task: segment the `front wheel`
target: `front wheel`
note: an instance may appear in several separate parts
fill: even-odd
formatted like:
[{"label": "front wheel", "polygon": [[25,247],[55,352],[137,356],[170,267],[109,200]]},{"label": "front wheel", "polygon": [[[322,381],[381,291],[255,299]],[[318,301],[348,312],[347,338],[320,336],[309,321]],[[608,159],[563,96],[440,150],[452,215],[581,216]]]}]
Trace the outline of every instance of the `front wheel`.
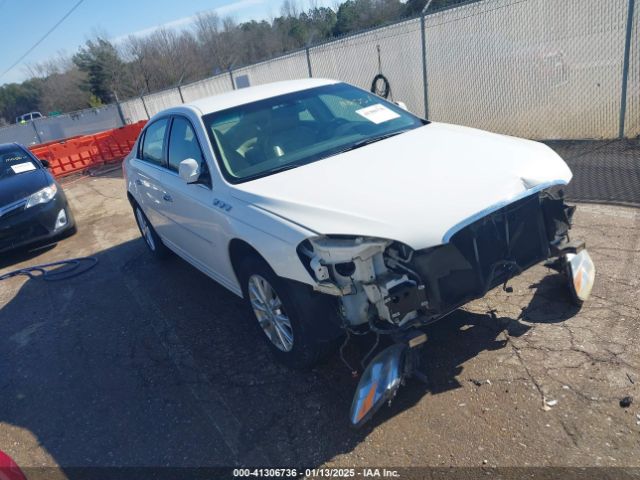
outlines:
[{"label": "front wheel", "polygon": [[329,356],[337,346],[341,331],[337,320],[334,299],[313,291],[309,286],[278,277],[264,261],[248,258],[241,264],[240,273],[244,299],[256,324],[277,360],[288,367],[304,370],[313,367]]}]

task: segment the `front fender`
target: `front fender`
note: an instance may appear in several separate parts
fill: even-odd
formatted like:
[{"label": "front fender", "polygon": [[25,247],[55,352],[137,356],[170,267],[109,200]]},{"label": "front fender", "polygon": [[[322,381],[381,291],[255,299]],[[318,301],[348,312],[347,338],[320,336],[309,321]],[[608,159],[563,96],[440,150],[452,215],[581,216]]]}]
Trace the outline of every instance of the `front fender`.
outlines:
[{"label": "front fender", "polygon": [[[231,230],[234,234],[228,238],[227,250],[234,239],[242,240],[248,244],[260,254],[278,276],[313,286],[317,283],[311,276],[300,260],[297,253],[297,246],[315,233],[289,221],[250,204],[241,209],[241,214],[235,215],[229,219]],[[228,255],[229,269],[233,272],[233,266]],[[239,289],[239,283],[234,273],[234,279]]]}]

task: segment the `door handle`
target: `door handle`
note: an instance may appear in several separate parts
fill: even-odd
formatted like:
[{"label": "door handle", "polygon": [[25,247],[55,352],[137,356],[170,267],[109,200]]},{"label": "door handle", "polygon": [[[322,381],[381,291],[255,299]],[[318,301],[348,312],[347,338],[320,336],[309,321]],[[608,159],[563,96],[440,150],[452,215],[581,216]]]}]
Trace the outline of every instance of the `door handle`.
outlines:
[{"label": "door handle", "polygon": [[173,200],[171,196],[172,195],[166,194],[163,195],[163,200],[167,201],[168,202],[172,202]]}]

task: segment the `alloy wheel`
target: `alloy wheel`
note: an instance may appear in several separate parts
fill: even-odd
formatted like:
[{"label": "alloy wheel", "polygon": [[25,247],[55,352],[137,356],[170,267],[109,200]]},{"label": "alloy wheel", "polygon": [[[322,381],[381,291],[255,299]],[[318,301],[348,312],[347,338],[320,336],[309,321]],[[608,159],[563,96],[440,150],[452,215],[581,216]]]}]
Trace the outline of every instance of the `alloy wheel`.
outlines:
[{"label": "alloy wheel", "polygon": [[136,208],[136,216],[142,234],[147,244],[152,251],[156,251],[155,241],[154,241],[150,227],[144,215],[141,211],[140,208]]},{"label": "alloy wheel", "polygon": [[253,273],[248,280],[248,290],[250,303],[259,324],[267,337],[275,347],[284,352],[288,352],[292,350],[294,341],[291,321],[284,310],[282,302],[274,289],[266,279],[259,275]]}]

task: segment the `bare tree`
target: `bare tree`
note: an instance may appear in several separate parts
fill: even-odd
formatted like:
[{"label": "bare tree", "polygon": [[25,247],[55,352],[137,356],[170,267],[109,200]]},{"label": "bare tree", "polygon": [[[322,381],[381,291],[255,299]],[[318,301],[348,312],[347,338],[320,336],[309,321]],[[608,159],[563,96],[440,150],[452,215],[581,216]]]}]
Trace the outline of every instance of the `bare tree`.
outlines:
[{"label": "bare tree", "polygon": [[287,17],[298,18],[300,14],[300,11],[297,0],[284,0],[281,7],[281,16],[287,18]]},{"label": "bare tree", "polygon": [[200,55],[209,72],[213,73],[227,70],[236,64],[240,59],[239,51],[241,51],[241,46],[237,44],[238,36],[238,28],[235,23],[231,18],[225,18],[221,19],[215,12],[207,12],[197,16],[194,24],[195,32],[201,51]]},{"label": "bare tree", "polygon": [[89,106],[89,93],[81,88],[81,84],[86,80],[86,75],[76,67],[70,57],[63,52],[58,52],[56,56],[43,62],[28,65],[27,70],[32,78],[38,78],[42,80],[41,94],[38,104],[40,111],[47,113],[52,112],[60,112],[78,110]]}]

